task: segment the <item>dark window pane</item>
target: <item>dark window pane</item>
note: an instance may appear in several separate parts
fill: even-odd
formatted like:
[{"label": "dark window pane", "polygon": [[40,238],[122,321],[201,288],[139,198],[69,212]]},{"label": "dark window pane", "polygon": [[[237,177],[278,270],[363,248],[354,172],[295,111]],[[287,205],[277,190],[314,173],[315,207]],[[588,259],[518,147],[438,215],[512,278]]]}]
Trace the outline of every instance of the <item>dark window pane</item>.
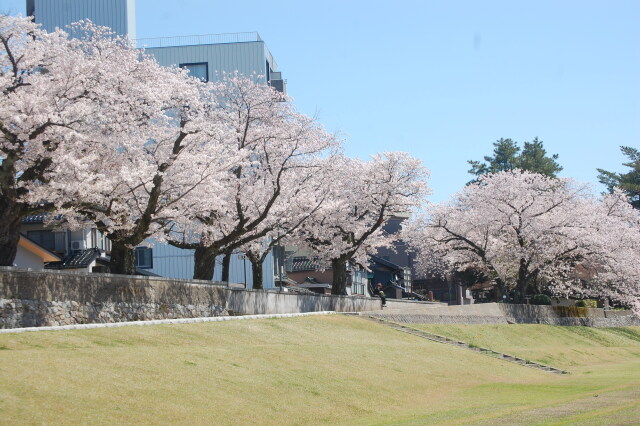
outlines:
[{"label": "dark window pane", "polygon": [[27,231],[27,237],[33,241],[37,243],[43,247],[49,250],[55,250],[55,237],[53,232],[48,230],[42,230],[38,231]]},{"label": "dark window pane", "polygon": [[137,247],[135,252],[136,262],[136,268],[147,269],[153,268],[153,262],[152,249],[147,247]]},{"label": "dark window pane", "polygon": [[208,65],[205,61],[204,63],[194,63],[180,64],[180,67],[188,70],[190,75],[200,79],[205,82],[209,81],[208,76]]}]

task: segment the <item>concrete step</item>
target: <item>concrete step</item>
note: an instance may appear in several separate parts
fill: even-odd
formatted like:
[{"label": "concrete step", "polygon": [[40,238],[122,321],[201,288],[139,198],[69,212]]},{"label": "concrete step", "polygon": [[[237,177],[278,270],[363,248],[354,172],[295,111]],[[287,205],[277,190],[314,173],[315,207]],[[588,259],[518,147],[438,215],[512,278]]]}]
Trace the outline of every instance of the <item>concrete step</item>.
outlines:
[{"label": "concrete step", "polygon": [[520,358],[513,355],[497,352],[487,348],[478,347],[470,344],[443,336],[430,333],[410,327],[406,325],[398,323],[363,313],[359,313],[360,317],[415,336],[440,343],[453,345],[468,350],[472,350],[481,354],[521,365],[527,367],[549,372],[556,374],[569,374],[569,372],[564,370]]}]

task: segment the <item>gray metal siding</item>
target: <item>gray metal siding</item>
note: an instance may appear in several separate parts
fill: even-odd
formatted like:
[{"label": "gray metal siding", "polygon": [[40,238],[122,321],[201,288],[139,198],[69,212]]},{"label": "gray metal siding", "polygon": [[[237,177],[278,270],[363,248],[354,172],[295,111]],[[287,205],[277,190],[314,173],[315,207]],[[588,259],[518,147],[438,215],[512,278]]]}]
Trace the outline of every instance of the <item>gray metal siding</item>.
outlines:
[{"label": "gray metal siding", "polygon": [[[148,271],[158,275],[169,278],[186,279],[192,279],[194,268],[194,251],[190,250],[180,249],[167,244],[157,242],[149,239],[148,243],[152,246],[153,252],[153,268]],[[230,264],[230,272],[229,281],[235,283],[246,283],[248,288],[252,288],[252,273],[250,261],[241,259],[239,255],[233,255]],[[273,257],[271,252],[266,258],[263,264],[263,276],[265,288],[274,288],[273,265]],[[217,257],[214,272],[214,277],[213,281],[221,281],[222,257]]]},{"label": "gray metal siding", "polygon": [[117,35],[128,35],[131,39],[135,39],[135,0],[33,0],[33,13],[36,23],[40,23],[45,30],[52,31],[57,27],[64,29],[71,23],[87,18],[98,25],[110,27]]},{"label": "gray metal siding", "polygon": [[130,39],[135,40],[137,35],[136,28],[136,5],[135,0],[126,0],[126,23],[128,32],[127,33]]},{"label": "gray metal siding", "polygon": [[[148,54],[153,55],[160,64],[166,66],[177,65],[185,63],[197,63],[204,62],[208,63],[209,81],[216,81],[222,78],[223,73],[232,73],[236,71],[245,76],[257,75],[264,76],[266,60],[264,42],[245,42],[241,43],[229,43],[155,48],[149,48],[144,51]],[[263,76],[259,81],[264,82]]]}]

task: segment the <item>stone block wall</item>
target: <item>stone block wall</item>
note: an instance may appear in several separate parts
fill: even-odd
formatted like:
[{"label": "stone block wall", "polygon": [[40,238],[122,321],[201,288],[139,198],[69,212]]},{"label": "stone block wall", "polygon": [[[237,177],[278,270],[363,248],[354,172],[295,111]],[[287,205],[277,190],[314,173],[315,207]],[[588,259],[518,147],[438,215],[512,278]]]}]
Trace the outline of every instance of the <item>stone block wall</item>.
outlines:
[{"label": "stone block wall", "polygon": [[281,314],[325,311],[348,312],[368,312],[394,321],[411,323],[494,324],[521,323],[607,327],[640,325],[640,320],[628,311],[614,311],[586,308],[496,304],[479,304],[459,306],[444,306],[440,304],[388,300],[385,311],[380,310],[380,300],[376,298],[297,294],[229,288],[217,283],[149,277],[139,277],[104,274],[74,273],[62,271],[28,271],[12,268],[0,267],[0,328],[8,328],[182,318],[208,317],[235,314]]},{"label": "stone block wall", "polygon": [[0,268],[0,328],[6,328],[114,322],[227,315],[226,307],[227,295],[222,287],[208,283],[103,274],[74,273],[61,271],[27,271],[11,268]]},{"label": "stone block wall", "polygon": [[0,271],[0,328],[7,328],[146,320],[206,317],[234,314],[254,314],[299,313],[321,311],[351,312],[380,309],[379,299],[317,295],[303,295],[229,288],[219,283],[191,280],[179,280],[156,277],[125,276],[106,274],[75,273],[62,271],[29,271],[3,267]]},{"label": "stone block wall", "polygon": [[629,311],[618,311],[588,308],[565,307],[489,303],[485,304],[463,305],[437,307],[432,307],[421,312],[404,313],[395,311],[385,311],[373,314],[374,316],[402,323],[445,324],[543,324],[571,326],[609,327],[632,326],[640,326],[640,319]]},{"label": "stone block wall", "polygon": [[208,317],[226,315],[227,313],[221,305],[193,305],[115,302],[93,303],[89,302],[81,303],[74,301],[45,301],[22,299],[0,299],[0,328],[11,328],[100,323],[164,319]]}]

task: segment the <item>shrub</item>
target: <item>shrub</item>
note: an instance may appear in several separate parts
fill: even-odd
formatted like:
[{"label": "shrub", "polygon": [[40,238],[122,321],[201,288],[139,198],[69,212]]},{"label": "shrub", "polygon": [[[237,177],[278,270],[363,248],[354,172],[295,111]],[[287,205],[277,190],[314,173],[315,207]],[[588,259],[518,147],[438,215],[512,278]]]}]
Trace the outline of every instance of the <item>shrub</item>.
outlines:
[{"label": "shrub", "polygon": [[578,307],[597,308],[597,301],[592,299],[583,299],[585,300],[580,300],[576,301],[575,306]]},{"label": "shrub", "polygon": [[542,294],[536,294],[531,300],[531,304],[536,305],[551,305],[551,299],[548,295]]}]

